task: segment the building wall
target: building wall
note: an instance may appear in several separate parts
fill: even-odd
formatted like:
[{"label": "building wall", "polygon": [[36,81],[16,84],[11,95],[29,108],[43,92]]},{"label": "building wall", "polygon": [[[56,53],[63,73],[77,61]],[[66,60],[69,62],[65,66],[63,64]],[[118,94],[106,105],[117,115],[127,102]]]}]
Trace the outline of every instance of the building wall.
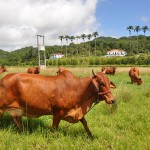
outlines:
[{"label": "building wall", "polygon": [[49,58],[52,59],[56,59],[64,57],[64,55],[62,54],[54,54]]},{"label": "building wall", "polygon": [[126,52],[121,50],[122,51],[113,50],[115,51],[109,51],[107,52],[107,56],[125,56],[126,54]]}]

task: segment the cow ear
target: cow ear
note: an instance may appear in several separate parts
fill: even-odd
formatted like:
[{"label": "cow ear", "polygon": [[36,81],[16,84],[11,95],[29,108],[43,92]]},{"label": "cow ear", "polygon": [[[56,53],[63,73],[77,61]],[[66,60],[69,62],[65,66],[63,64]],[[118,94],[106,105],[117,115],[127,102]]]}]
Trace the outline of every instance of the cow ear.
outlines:
[{"label": "cow ear", "polygon": [[99,87],[97,81],[95,79],[91,81],[93,82],[96,92],[99,91]]},{"label": "cow ear", "polygon": [[116,86],[111,80],[110,84],[110,88],[116,88]]}]

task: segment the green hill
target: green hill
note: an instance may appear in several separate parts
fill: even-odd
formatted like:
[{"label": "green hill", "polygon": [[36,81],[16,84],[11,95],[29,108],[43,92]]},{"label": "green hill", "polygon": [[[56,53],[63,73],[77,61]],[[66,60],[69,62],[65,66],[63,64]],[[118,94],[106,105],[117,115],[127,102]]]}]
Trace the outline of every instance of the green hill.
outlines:
[{"label": "green hill", "polygon": [[[78,58],[89,57],[104,56],[108,50],[113,49],[122,49],[126,51],[129,57],[130,56],[148,54],[150,53],[150,36],[147,36],[139,35],[137,40],[137,36],[127,37],[122,37],[118,39],[117,38],[107,37],[100,36],[90,41],[83,42],[79,44],[74,44],[72,40],[69,45],[66,45],[66,42],[64,38],[63,45],[46,46],[46,52],[45,50],[46,56],[47,61],[53,53],[61,53],[65,55],[65,57],[70,58]],[[3,50],[0,50],[0,65],[9,65],[7,66],[14,65],[37,65],[38,63],[38,53],[37,49],[31,46],[29,47],[25,47],[11,52],[7,52]],[[96,51],[96,56],[95,55],[95,49]],[[61,45],[61,40],[60,43]]]}]

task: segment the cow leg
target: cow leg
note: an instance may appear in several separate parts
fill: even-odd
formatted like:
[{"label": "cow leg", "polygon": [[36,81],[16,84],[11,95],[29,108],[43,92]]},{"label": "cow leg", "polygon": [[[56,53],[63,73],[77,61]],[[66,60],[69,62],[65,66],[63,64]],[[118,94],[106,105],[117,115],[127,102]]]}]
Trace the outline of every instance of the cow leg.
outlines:
[{"label": "cow leg", "polygon": [[131,84],[133,84],[133,79],[131,77]]},{"label": "cow leg", "polygon": [[4,113],[4,111],[2,110],[0,110],[0,118],[2,118]]},{"label": "cow leg", "polygon": [[22,133],[23,130],[22,123],[22,117],[20,116],[15,116],[17,117],[13,117],[13,119],[15,123]]},{"label": "cow leg", "polygon": [[57,129],[59,124],[61,120],[61,117],[59,115],[55,115],[54,114],[53,119],[52,127],[54,130]]},{"label": "cow leg", "polygon": [[88,127],[87,122],[84,117],[80,120],[84,127],[84,128],[86,131],[89,137],[93,138],[93,137]]},{"label": "cow leg", "polygon": [[58,111],[56,111],[53,115],[53,120],[52,127],[53,129],[57,129],[59,124],[61,120],[63,115],[64,115],[64,111],[62,110]]}]

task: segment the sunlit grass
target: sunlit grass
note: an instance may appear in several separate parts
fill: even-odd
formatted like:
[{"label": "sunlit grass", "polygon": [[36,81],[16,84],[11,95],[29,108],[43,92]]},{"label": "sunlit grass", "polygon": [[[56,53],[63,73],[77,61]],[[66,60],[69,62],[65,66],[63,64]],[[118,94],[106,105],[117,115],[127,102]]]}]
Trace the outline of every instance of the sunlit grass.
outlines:
[{"label": "sunlit grass", "polygon": [[[86,118],[89,127],[94,137],[93,141],[88,137],[81,123],[71,124],[61,120],[58,131],[52,132],[51,128],[52,120],[52,116],[44,116],[39,118],[31,119],[24,117],[23,120],[24,132],[20,133],[18,129],[14,124],[12,119],[7,113],[0,121],[0,149],[17,149],[21,150],[24,149],[35,150],[39,149],[44,150],[50,149],[61,150],[59,149],[65,150],[69,149],[74,150],[82,150],[84,149],[89,150],[93,149],[98,150],[110,150],[108,149],[117,150],[148,150],[150,147],[149,140],[150,142],[150,116],[149,118],[150,110],[150,68],[146,67],[140,67],[141,76],[143,80],[143,84],[139,86],[135,84],[130,84],[130,79],[128,75],[128,71],[130,67],[118,67],[117,70],[116,75],[112,76],[107,76],[116,84],[117,88],[115,89],[111,89],[116,98],[117,103],[114,105],[106,105],[105,102],[101,102],[92,108],[90,112],[86,114],[85,118]],[[92,69],[96,72],[100,71],[102,67],[89,67],[85,68],[77,67],[73,68],[69,67],[68,69],[72,71],[76,76],[81,77],[92,75]],[[8,72],[1,75],[0,78],[4,76],[9,73],[15,73],[19,72],[26,73],[27,68],[13,67],[9,67]],[[56,75],[57,67],[51,67],[41,70],[40,74],[45,75]]]}]

